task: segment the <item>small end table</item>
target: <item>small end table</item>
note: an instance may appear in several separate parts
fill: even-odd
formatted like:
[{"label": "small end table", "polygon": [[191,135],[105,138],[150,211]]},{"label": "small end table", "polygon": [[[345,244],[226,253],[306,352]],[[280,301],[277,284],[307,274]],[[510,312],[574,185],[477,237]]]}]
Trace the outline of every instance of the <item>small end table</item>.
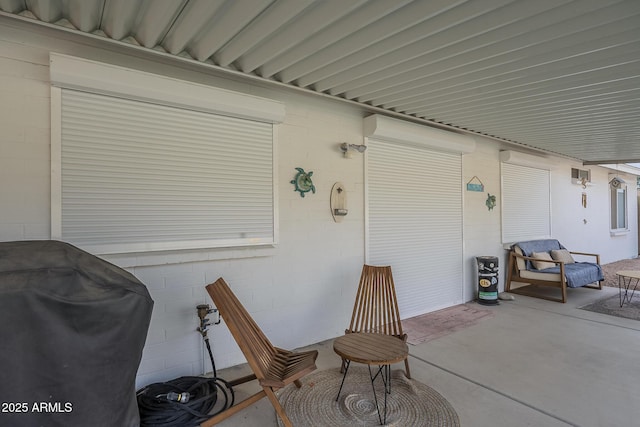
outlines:
[{"label": "small end table", "polygon": [[[408,345],[400,339],[390,335],[374,333],[349,333],[334,340],[333,350],[346,361],[344,374],[336,400],[338,401],[351,361],[368,365],[378,416],[381,424],[386,424],[387,394],[391,394],[391,364],[404,361],[408,356]],[[381,415],[374,384],[374,380],[380,375],[384,385],[384,420]],[[378,371],[374,374],[371,369],[371,365],[378,365]]]},{"label": "small end table", "polygon": [[[640,271],[619,271],[615,273],[618,277],[618,281],[620,302],[620,308],[624,305],[625,302],[630,302],[633,296],[640,281]],[[635,279],[635,284],[631,290],[631,286]],[[632,293],[629,293],[630,288]]]}]

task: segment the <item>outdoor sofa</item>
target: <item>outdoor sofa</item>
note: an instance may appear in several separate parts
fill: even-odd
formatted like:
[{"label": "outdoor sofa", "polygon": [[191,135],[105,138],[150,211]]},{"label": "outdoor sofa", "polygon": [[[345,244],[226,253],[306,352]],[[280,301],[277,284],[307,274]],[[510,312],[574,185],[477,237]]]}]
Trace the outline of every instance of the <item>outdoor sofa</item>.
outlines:
[{"label": "outdoor sofa", "polygon": [[[508,292],[526,295],[565,303],[567,298],[567,288],[585,287],[595,289],[602,289],[603,272],[600,266],[600,259],[599,254],[569,251],[555,239],[541,239],[514,243],[510,248],[509,255],[507,277],[505,289]],[[547,287],[556,288],[561,291],[561,296],[557,297],[546,292],[538,287]],[[576,262],[572,255],[593,260],[596,262]],[[523,283],[528,285],[516,287],[511,286],[513,282]]]}]

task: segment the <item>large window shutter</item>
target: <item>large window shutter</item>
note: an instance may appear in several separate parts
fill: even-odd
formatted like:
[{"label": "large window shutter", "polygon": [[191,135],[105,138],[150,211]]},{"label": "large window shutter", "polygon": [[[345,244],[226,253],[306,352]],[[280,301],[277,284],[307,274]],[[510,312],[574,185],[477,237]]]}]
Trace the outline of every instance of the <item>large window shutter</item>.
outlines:
[{"label": "large window shutter", "polygon": [[[274,244],[277,240],[274,164],[274,121],[283,118],[282,104],[249,96],[196,85],[159,76],[78,59],[56,56],[52,61],[52,82],[60,87],[52,91],[52,236],[99,254],[246,246]],[[139,84],[130,94],[117,91],[133,81]],[[75,78],[79,70],[90,72],[91,79]],[[93,80],[100,80],[98,91],[89,87]],[[229,101],[229,112],[219,114],[225,106],[224,100]],[[111,88],[106,82],[115,78]],[[186,108],[192,99],[194,108]]]},{"label": "large window shutter", "polygon": [[549,170],[517,164],[501,162],[502,186],[502,239],[504,243],[508,243],[551,236],[550,203],[550,174]]},{"label": "large window shutter", "polygon": [[131,250],[145,250],[163,247],[194,247],[257,243],[273,243],[272,144],[272,124],[262,123],[64,89],[62,97],[62,239],[83,247],[96,248],[103,252],[127,247]]}]

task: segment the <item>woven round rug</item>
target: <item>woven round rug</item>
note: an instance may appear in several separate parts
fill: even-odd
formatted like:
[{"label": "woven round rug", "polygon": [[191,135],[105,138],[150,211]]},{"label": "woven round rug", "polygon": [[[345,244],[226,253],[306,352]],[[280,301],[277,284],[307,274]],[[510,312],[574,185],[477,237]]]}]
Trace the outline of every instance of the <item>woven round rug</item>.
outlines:
[{"label": "woven round rug", "polygon": [[[310,426],[375,426],[380,424],[368,369],[364,367],[351,365],[338,401],[336,399],[343,375],[338,368],[315,372],[304,377],[301,381],[303,385],[299,389],[292,384],[279,391],[277,395],[293,425],[297,427]],[[391,393],[387,395],[386,426],[439,427],[459,427],[459,417],[449,402],[435,390],[415,380],[408,379],[403,371],[395,369],[392,373]],[[384,389],[380,376],[375,381],[380,411],[384,417]],[[283,426],[281,420],[277,417],[279,425]]]}]

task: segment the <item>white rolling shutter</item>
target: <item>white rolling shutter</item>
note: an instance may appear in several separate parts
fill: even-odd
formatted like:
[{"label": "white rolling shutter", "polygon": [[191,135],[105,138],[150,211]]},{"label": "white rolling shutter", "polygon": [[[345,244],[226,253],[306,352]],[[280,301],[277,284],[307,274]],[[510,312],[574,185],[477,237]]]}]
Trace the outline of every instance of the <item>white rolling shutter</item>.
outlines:
[{"label": "white rolling shutter", "polygon": [[426,148],[370,139],[367,153],[368,219],[368,263],[374,265],[391,265],[402,318],[407,318],[462,302],[462,222],[461,155],[430,150]]},{"label": "white rolling shutter", "polygon": [[273,124],[219,115],[169,106],[67,89],[62,89],[61,124],[61,238],[93,252],[104,253],[264,244],[274,242]]},{"label": "white rolling shutter", "polygon": [[509,163],[502,161],[501,166],[502,192],[502,237],[503,243],[507,243],[540,238],[551,237],[550,176],[549,170]]}]

